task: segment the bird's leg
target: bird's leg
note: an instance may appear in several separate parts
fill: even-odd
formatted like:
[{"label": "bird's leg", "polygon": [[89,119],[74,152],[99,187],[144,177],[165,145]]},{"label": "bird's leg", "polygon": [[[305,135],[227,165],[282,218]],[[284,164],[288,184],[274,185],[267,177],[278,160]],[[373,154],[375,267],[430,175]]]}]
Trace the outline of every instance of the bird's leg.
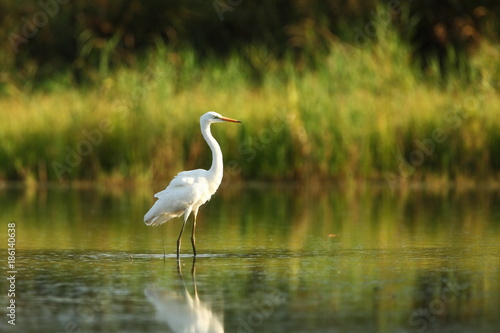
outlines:
[{"label": "bird's leg", "polygon": [[177,242],[177,257],[178,261],[180,257],[180,253],[181,239],[182,235],[186,224],[187,218],[185,218],[182,226],[181,229]]},{"label": "bird's leg", "polygon": [[193,253],[195,257],[196,256],[195,239],[195,230],[196,226],[197,210],[196,210],[192,213],[194,213],[193,227],[192,230],[191,241],[193,249]]},{"label": "bird's leg", "polygon": [[196,258],[197,257],[193,257],[192,267],[191,272],[192,277],[194,278],[195,274]]},{"label": "bird's leg", "polygon": [[195,271],[196,257],[193,257],[192,269],[191,271],[193,286],[195,298],[198,302],[199,301],[197,292],[196,275]]},{"label": "bird's leg", "polygon": [[178,259],[177,262],[177,271],[181,279],[182,279],[181,265],[180,258],[176,258]]}]

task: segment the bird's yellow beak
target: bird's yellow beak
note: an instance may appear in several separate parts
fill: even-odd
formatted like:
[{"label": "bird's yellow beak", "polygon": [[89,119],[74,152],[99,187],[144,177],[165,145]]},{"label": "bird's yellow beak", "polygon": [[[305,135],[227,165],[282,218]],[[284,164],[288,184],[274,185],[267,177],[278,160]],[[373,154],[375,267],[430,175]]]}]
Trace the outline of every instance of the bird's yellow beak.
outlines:
[{"label": "bird's yellow beak", "polygon": [[224,121],[237,123],[241,123],[241,121],[235,119],[224,117],[220,116],[222,117],[219,117],[219,119]]}]

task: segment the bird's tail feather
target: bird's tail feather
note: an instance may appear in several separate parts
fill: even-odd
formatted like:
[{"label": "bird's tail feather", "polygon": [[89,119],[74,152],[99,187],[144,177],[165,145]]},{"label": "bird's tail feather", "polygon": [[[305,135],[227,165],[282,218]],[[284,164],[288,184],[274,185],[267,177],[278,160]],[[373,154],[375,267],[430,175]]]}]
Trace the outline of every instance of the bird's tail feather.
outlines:
[{"label": "bird's tail feather", "polygon": [[144,222],[146,225],[151,226],[157,226],[162,224],[174,217],[168,214],[162,214],[160,215],[154,216],[148,219],[145,219]]}]

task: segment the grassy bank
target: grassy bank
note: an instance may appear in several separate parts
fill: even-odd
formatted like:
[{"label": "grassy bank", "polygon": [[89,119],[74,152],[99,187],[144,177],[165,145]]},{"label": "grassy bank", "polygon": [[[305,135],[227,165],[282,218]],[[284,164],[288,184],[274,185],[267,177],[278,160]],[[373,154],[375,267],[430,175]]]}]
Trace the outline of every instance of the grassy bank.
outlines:
[{"label": "grassy bank", "polygon": [[70,181],[75,180],[145,180],[171,178],[177,171],[209,166],[211,156],[199,131],[198,117],[209,109],[243,121],[242,125],[214,125],[213,132],[224,150],[227,177],[264,180],[315,179],[349,180],[353,179],[382,180],[394,185],[409,181],[477,179],[498,179],[500,168],[500,96],[498,92],[500,48],[485,42],[473,59],[467,84],[463,83],[463,75],[457,72],[444,84],[431,73],[424,77],[410,67],[409,51],[388,31],[376,43],[359,48],[334,43],[328,54],[319,55],[314,69],[293,65],[291,61],[274,59],[263,48],[251,47],[246,50],[250,64],[236,54],[225,61],[206,59],[200,63],[189,49],[176,53],[160,47],[134,68],[124,67],[109,73],[97,73],[101,78],[97,87],[75,88],[63,77],[55,79],[40,90],[24,90],[10,84],[1,100],[2,120],[0,124],[0,180]]}]

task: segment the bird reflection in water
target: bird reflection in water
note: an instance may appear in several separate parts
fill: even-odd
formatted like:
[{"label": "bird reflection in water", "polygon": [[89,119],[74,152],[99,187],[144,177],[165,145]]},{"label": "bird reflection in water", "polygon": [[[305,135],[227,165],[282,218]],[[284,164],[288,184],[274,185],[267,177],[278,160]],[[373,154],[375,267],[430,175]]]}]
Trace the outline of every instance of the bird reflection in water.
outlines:
[{"label": "bird reflection in water", "polygon": [[223,321],[205,304],[200,301],[198,295],[195,274],[195,259],[194,257],[191,271],[194,293],[194,297],[192,297],[186,286],[182,273],[180,260],[177,260],[177,269],[180,281],[182,281],[183,291],[177,292],[158,287],[146,287],[145,292],[146,299],[153,304],[157,312],[157,319],[168,324],[174,333],[206,333],[215,333],[224,332]]}]

